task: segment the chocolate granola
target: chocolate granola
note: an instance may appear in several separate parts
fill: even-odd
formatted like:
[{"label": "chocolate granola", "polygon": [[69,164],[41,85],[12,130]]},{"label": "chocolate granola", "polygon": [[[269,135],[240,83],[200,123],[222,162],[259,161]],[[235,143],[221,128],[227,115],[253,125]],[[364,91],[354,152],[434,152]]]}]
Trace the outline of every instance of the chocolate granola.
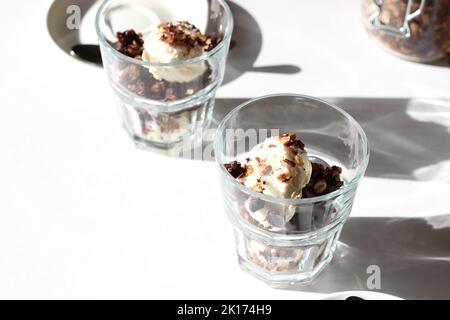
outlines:
[{"label": "chocolate granola", "polygon": [[310,180],[308,184],[303,188],[302,193],[302,198],[310,198],[324,195],[335,191],[342,187],[343,183],[341,179],[342,168],[337,166],[325,166],[321,164],[312,162],[312,171]]},{"label": "chocolate granola", "polygon": [[[427,0],[421,13],[409,22],[410,34],[410,38],[404,38],[386,33],[373,27],[368,23],[369,17],[376,13],[378,9],[372,0],[364,0],[364,16],[368,31],[383,45],[388,49],[408,59],[424,62],[428,62],[436,60],[446,56],[450,51],[450,1],[444,0]],[[402,28],[407,8],[407,0],[384,0],[382,6],[380,20],[383,24],[392,26],[396,28]],[[419,1],[413,1],[413,5],[410,12],[416,11],[419,7]]]},{"label": "chocolate granola", "polygon": [[128,56],[132,58],[140,58],[142,54],[144,48],[143,47],[144,42],[141,33],[137,33],[132,29],[121,32],[117,32],[118,46],[117,50],[123,54]]},{"label": "chocolate granola", "polygon": [[[304,150],[305,145],[304,144],[300,139],[297,139],[297,137],[295,133],[290,133],[286,134],[282,134],[280,137],[280,141],[284,142],[284,146],[287,147],[292,147],[292,146],[302,149],[300,150]],[[291,151],[295,153],[296,152],[294,148],[291,148]]]},{"label": "chocolate granola", "polygon": [[233,161],[225,165],[224,163],[224,165],[227,171],[235,178],[237,178],[244,174],[246,171],[246,167],[241,165],[238,161]]},{"label": "chocolate granola", "polygon": [[161,24],[159,27],[161,31],[161,36],[160,40],[165,42],[171,46],[175,46],[181,48],[186,52],[188,52],[193,48],[199,46],[203,47],[204,51],[209,51],[219,43],[218,39],[214,39],[206,35],[202,34],[200,30],[193,25],[186,21],[177,21],[179,22]]}]

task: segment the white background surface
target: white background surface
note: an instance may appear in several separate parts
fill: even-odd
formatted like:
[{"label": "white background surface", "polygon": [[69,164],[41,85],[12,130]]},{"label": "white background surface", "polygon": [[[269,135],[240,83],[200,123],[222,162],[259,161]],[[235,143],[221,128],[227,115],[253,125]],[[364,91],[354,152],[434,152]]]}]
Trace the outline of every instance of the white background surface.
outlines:
[{"label": "white background surface", "polygon": [[[232,231],[223,211],[214,163],[176,159],[136,150],[120,127],[113,104],[112,93],[100,68],[75,61],[54,45],[46,30],[46,13],[52,1],[2,1],[0,27],[10,35],[0,45],[0,298],[264,298],[279,299],[317,298],[326,292],[364,288],[366,262],[382,263],[387,261],[386,279],[400,279],[393,284],[385,282],[382,291],[412,297],[450,297],[448,269],[448,237],[416,238],[416,229],[411,231],[403,244],[411,250],[418,240],[423,251],[410,253],[420,256],[422,262],[415,265],[414,277],[409,277],[411,262],[397,261],[398,255],[377,255],[380,251],[358,253],[348,260],[347,270],[356,267],[349,276],[327,271],[318,287],[292,291],[274,290],[241,271],[236,261]],[[244,98],[276,92],[293,92],[334,98],[361,122],[369,137],[373,158],[354,205],[352,217],[426,217],[450,214],[450,71],[449,67],[422,65],[400,60],[385,53],[367,38],[360,24],[359,1],[299,1],[279,0],[274,7],[256,0],[237,1],[258,23],[263,42],[253,66],[294,65],[302,70],[294,74],[236,71],[242,64],[232,51],[228,71],[242,74],[218,90],[219,104],[228,104],[223,98]],[[446,216],[432,220],[434,229],[448,230],[449,220]],[[443,274],[439,281],[432,281],[433,265],[431,261],[440,261],[437,271]],[[437,286],[428,294],[419,290],[424,282]],[[390,232],[379,229],[379,241],[389,238]],[[246,23],[236,21],[236,33]],[[340,263],[333,262],[332,270],[339,270]]]}]

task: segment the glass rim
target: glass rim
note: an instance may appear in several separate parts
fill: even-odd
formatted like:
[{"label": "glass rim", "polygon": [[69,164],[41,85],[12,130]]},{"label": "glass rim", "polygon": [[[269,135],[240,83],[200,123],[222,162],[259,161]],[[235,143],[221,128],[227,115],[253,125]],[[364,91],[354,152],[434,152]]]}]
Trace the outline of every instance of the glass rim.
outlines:
[{"label": "glass rim", "polygon": [[220,43],[210,51],[206,52],[199,56],[193,58],[172,63],[153,63],[151,62],[138,60],[125,55],[113,47],[106,39],[100,29],[100,23],[101,15],[107,6],[112,2],[117,0],[103,0],[95,16],[95,26],[97,37],[101,45],[113,51],[113,53],[119,58],[138,65],[150,67],[171,67],[187,65],[197,63],[205,60],[226,48],[226,43],[230,40],[234,25],[232,13],[230,8],[224,0],[215,0],[223,7],[227,17],[227,27],[225,31],[224,37]]},{"label": "glass rim", "polygon": [[[367,137],[364,131],[357,121],[349,114],[341,108],[322,99],[306,95],[290,93],[278,93],[257,97],[246,101],[236,107],[227,114],[222,120],[217,128],[214,140],[215,159],[221,173],[226,176],[226,179],[241,191],[259,199],[269,202],[276,203],[282,205],[295,205],[310,204],[325,201],[345,193],[355,188],[361,179],[363,177],[369,161],[370,153]],[[363,159],[357,168],[355,176],[336,191],[317,197],[296,199],[288,198],[281,198],[257,192],[243,185],[233,178],[225,168],[224,164],[219,162],[218,150],[222,150],[223,142],[220,137],[225,128],[225,124],[230,118],[238,113],[242,109],[255,102],[266,99],[267,98],[286,97],[305,98],[309,100],[319,102],[330,107],[345,117],[356,129],[362,140],[363,150]]]}]

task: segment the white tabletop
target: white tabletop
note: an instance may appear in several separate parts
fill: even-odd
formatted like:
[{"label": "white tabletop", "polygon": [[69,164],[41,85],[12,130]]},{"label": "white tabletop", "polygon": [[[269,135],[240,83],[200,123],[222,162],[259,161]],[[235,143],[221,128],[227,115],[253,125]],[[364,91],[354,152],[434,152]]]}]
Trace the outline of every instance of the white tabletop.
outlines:
[{"label": "white tabletop", "polygon": [[336,1],[329,0],[305,1],[279,0],[274,7],[257,0],[236,0],[234,4],[237,46],[230,54],[227,81],[218,91],[218,108],[228,108],[242,99],[275,92],[294,92],[325,97],[343,106],[364,126],[371,144],[372,159],[354,205],[352,216],[342,235],[342,243],[331,266],[313,286],[291,291],[272,289],[240,270],[237,263],[232,230],[222,208],[215,163],[172,158],[135,149],[120,126],[110,89],[101,68],[75,61],[55,46],[48,34],[45,23],[50,1],[2,1],[0,27],[9,34],[0,44],[0,151],[0,298],[227,298],[310,299],[335,291],[365,289],[367,265],[378,264],[382,272],[382,292],[406,297],[450,297],[449,261],[450,249],[450,73],[449,67],[418,64],[397,59],[377,47],[365,34],[361,25],[358,0]]}]

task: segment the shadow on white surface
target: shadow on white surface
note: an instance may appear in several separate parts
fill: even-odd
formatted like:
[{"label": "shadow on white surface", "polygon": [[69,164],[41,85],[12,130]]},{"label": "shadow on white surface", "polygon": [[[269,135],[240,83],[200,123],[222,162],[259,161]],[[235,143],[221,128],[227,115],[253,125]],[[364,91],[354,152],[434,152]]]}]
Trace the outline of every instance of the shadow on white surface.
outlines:
[{"label": "shadow on white surface", "polygon": [[332,98],[327,100],[332,101],[341,106],[359,122],[368,136],[371,152],[369,165],[365,176],[395,179],[420,180],[437,180],[449,182],[450,172],[450,101],[443,99],[391,99],[369,98]]},{"label": "shadow on white surface", "polygon": [[263,38],[261,30],[257,20],[253,17],[251,13],[236,3],[231,1],[227,1],[233,14],[234,22],[234,29],[232,39],[233,46],[229,53],[224,80],[223,84],[229,83],[239,77],[246,72],[259,72],[266,73],[289,74],[293,74],[301,72],[301,68],[295,65],[288,64],[263,66],[253,66],[262,48]]},{"label": "shadow on white surface", "polygon": [[[93,16],[92,10],[96,10],[100,2],[99,0],[55,0],[50,7],[47,16],[47,29],[52,39],[58,47],[68,54],[70,54],[72,47],[81,43],[81,33],[84,32],[80,29],[69,29],[67,26],[67,20],[69,16],[67,12],[69,6],[74,5],[80,7],[81,21],[85,18],[87,14]],[[88,30],[91,34],[95,34],[93,23],[92,25],[92,30]]]},{"label": "shadow on white surface", "polygon": [[381,275],[381,292],[390,294],[407,299],[448,299],[450,295],[450,234],[450,214],[444,215],[425,218],[350,218],[344,227],[340,240],[340,244],[330,265],[310,286],[297,288],[301,291],[307,291],[325,293],[350,290],[367,290],[367,280],[370,275],[366,272],[369,265],[376,265],[380,267]]},{"label": "shadow on white surface", "polygon": [[[325,98],[325,100],[335,103],[351,114],[361,125],[367,134],[371,151],[370,161],[365,176],[381,178],[428,181],[432,180],[450,182],[450,101],[437,99],[379,98]],[[219,99],[216,102],[212,124],[212,128],[216,128],[224,116],[235,107],[247,100],[243,98]],[[295,127],[295,119],[285,119],[293,122],[292,126]]]},{"label": "shadow on white surface", "polygon": [[[350,218],[345,226],[340,239],[341,243],[330,266],[311,286],[298,288],[302,291],[309,291],[319,293],[327,293],[350,290],[367,290],[367,266],[376,265],[381,269],[381,292],[409,299],[450,299],[450,217],[450,213],[425,218],[403,218],[375,217]],[[325,98],[340,106],[348,112],[362,125],[369,139],[372,156],[365,176],[389,179],[409,180],[426,182],[431,181],[448,184],[450,175],[450,102],[444,99],[406,99],[354,98]],[[221,118],[235,106],[241,103],[246,99],[218,99],[214,122],[218,123]],[[438,204],[430,203],[430,209],[436,212]],[[404,196],[403,191],[399,189],[399,202]],[[429,191],[437,195],[442,194],[441,190]],[[400,214],[409,215],[406,210]],[[436,185],[431,183],[428,188]]]}]

